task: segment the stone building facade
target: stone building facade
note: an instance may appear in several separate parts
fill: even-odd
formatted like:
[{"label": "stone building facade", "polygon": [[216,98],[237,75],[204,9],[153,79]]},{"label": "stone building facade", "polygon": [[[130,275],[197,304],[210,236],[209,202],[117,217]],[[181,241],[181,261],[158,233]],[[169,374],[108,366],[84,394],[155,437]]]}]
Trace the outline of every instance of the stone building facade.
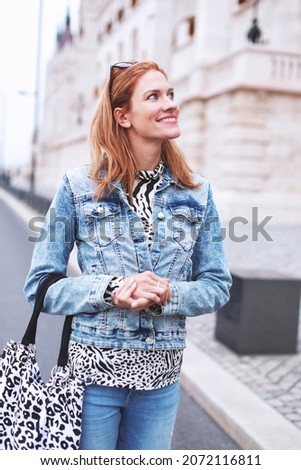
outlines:
[{"label": "stone building facade", "polygon": [[39,156],[36,172],[37,192],[53,194],[65,170],[89,161],[89,150],[87,142],[88,127],[112,63],[125,60],[155,60],[164,67],[176,92],[176,97],[181,107],[180,121],[182,133],[179,143],[185,152],[192,168],[208,177],[213,187],[222,218],[226,221],[237,216],[250,220],[253,207],[258,208],[262,217],[270,215],[275,225],[301,225],[301,142],[298,121],[301,110],[301,0],[183,0],[82,0],[80,10],[80,28],[77,35],[60,47],[49,65],[42,125],[39,134]]}]

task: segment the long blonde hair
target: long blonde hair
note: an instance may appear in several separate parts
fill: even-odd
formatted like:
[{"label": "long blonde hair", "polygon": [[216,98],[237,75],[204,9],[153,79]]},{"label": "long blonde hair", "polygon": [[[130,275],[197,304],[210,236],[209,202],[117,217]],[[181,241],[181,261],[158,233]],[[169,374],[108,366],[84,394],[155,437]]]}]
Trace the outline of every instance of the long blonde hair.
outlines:
[{"label": "long blonde hair", "polygon": [[[118,124],[114,117],[113,112],[116,107],[129,108],[130,100],[135,86],[140,77],[150,70],[160,71],[167,78],[166,72],[155,63],[150,61],[136,62],[131,67],[120,69],[114,67],[111,71],[111,77],[105,86],[101,100],[92,120],[89,137],[91,153],[91,176],[97,185],[95,196],[96,200],[100,200],[106,190],[111,190],[113,181],[121,182],[125,191],[131,196],[135,178],[137,173],[136,162],[130,146],[127,134],[127,130]],[[167,140],[162,143],[162,152],[161,157],[173,175],[177,183],[191,189],[200,186],[193,181],[191,170],[187,164],[184,154],[173,140]],[[105,174],[100,174],[103,169]]]}]

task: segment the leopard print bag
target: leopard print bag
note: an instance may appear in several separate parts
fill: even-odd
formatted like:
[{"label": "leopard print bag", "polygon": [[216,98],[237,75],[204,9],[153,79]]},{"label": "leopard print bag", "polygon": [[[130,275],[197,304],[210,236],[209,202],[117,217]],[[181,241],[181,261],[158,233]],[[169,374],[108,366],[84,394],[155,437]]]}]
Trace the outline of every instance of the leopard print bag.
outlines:
[{"label": "leopard print bag", "polygon": [[23,450],[78,449],[81,435],[81,419],[84,384],[75,379],[68,368],[68,345],[70,334],[72,317],[66,317],[63,331],[59,358],[48,382],[43,382],[36,358],[34,346],[38,317],[43,305],[43,300],[48,287],[54,282],[64,277],[60,274],[54,273],[46,278],[39,290],[33,313],[25,334],[21,342],[9,340],[2,354],[0,369],[0,450]]}]

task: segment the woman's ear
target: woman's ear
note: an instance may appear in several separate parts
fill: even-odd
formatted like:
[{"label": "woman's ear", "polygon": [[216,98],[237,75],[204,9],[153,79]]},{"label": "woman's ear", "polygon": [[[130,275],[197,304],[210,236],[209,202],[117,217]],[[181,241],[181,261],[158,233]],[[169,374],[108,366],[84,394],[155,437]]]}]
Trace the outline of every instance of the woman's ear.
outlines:
[{"label": "woman's ear", "polygon": [[131,127],[131,123],[129,119],[128,115],[129,114],[124,111],[124,108],[122,108],[118,107],[114,109],[114,117],[117,123],[121,126],[125,128],[129,128]]}]

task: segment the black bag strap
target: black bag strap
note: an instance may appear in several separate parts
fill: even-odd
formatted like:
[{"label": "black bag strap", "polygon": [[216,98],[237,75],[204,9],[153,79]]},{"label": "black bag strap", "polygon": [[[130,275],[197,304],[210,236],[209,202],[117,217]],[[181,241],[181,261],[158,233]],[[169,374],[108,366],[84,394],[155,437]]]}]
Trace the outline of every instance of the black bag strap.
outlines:
[{"label": "black bag strap", "polygon": [[[21,342],[23,345],[27,346],[31,344],[34,345],[36,340],[37,323],[38,323],[39,316],[43,308],[44,299],[47,291],[50,286],[56,282],[61,279],[66,278],[66,276],[57,272],[55,272],[48,275],[42,282],[38,289],[32,315],[24,335]],[[63,367],[67,364],[68,358],[68,345],[71,332],[71,325],[73,316],[66,316],[64,323],[57,365]]]}]

